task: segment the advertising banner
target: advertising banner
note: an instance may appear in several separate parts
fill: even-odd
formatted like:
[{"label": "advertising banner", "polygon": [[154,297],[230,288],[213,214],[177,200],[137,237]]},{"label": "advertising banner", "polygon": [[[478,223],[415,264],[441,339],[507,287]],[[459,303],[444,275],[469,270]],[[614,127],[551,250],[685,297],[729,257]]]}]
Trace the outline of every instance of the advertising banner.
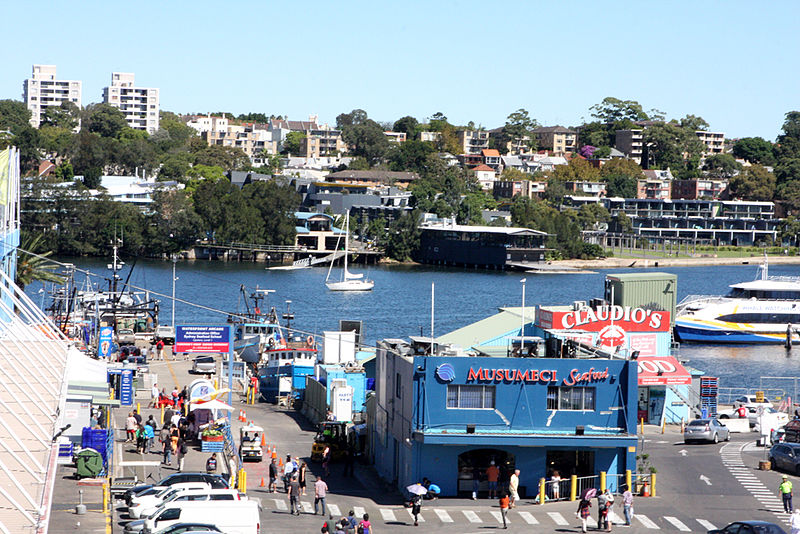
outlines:
[{"label": "advertising banner", "polygon": [[98,358],[108,358],[110,353],[113,340],[113,328],[108,326],[102,328],[101,326],[98,341]]},{"label": "advertising banner", "polygon": [[195,353],[199,352],[228,353],[231,346],[230,327],[226,325],[180,325],[176,328],[174,352],[179,353]]}]

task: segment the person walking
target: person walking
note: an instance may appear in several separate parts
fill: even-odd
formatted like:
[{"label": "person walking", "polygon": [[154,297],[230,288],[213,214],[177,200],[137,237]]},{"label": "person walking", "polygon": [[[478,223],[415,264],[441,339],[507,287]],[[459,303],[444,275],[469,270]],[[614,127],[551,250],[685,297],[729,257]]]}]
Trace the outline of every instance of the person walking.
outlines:
[{"label": "person walking", "polygon": [[604,529],[604,525],[607,517],[607,495],[606,490],[602,492],[598,492],[597,496],[598,506],[598,513],[597,526],[598,530]]},{"label": "person walking", "polygon": [[277,462],[276,458],[272,458],[269,467],[269,489],[270,493],[274,493],[276,490],[276,485],[278,474],[278,469]]},{"label": "person walking", "polygon": [[509,508],[515,508],[516,503],[519,499],[518,489],[519,487],[519,478],[520,470],[516,468],[514,472],[510,477],[509,482],[510,504]]},{"label": "person walking", "polygon": [[587,521],[590,516],[590,512],[591,502],[586,499],[582,499],[579,503],[578,508],[576,512],[576,517],[580,518],[582,523],[581,527],[581,531],[586,534],[587,530]]},{"label": "person walking", "polygon": [[[322,515],[328,515],[326,504],[326,496],[328,489],[328,487],[322,477],[317,477],[314,487],[315,492],[314,511],[315,515],[317,514],[318,506],[321,502]],[[332,515],[329,515],[329,519],[332,519]]]},{"label": "person walking", "polygon": [[165,424],[160,432],[159,438],[162,445],[163,458],[162,463],[169,465],[171,464],[171,456],[172,448],[171,435],[170,430],[168,424]]},{"label": "person walking", "polygon": [[488,484],[489,498],[493,500],[496,496],[498,479],[499,475],[499,470],[494,461],[491,461],[488,469],[487,467],[486,473]]},{"label": "person walking", "polygon": [[[162,424],[168,427],[171,423],[172,416],[174,415],[174,411],[171,407],[167,406],[164,411]],[[165,391],[164,393],[163,389],[160,395],[166,397]]]},{"label": "person walking", "polygon": [[480,488],[480,482],[481,476],[480,469],[476,464],[472,469],[472,500],[477,500],[478,492]]},{"label": "person walking", "polygon": [[326,445],[326,446],[323,452],[323,459],[322,466],[324,470],[325,477],[330,476],[329,465],[331,458],[331,451],[330,447]]},{"label": "person walking", "polygon": [[159,339],[156,344],[156,347],[159,361],[164,359],[163,350],[165,345],[163,341]]},{"label": "person walking", "polygon": [[152,448],[155,436],[155,421],[151,418],[145,423],[144,428],[145,445],[144,450],[148,453],[152,453]]},{"label": "person walking", "polygon": [[418,517],[421,511],[422,496],[418,495],[413,495],[411,502],[411,512],[414,518],[414,526],[418,526]]},{"label": "person walking", "polygon": [[504,529],[507,529],[507,515],[509,507],[509,494],[505,490],[501,490],[500,494],[499,503],[502,520]]},{"label": "person walking", "polygon": [[136,430],[136,447],[137,453],[142,454],[145,452],[146,444],[147,443],[146,436],[145,428],[143,424],[138,424]]},{"label": "person walking", "polygon": [[306,487],[307,483],[306,479],[307,471],[307,464],[304,462],[302,462],[297,470],[298,474],[298,479],[300,487],[301,492],[301,496],[306,496]]},{"label": "person walking", "polygon": [[800,534],[800,509],[795,509],[791,516],[790,521],[790,530],[791,528],[790,534]]},{"label": "person walking", "polygon": [[779,486],[779,492],[782,498],[784,510],[787,513],[792,513],[793,508],[792,505],[792,482],[788,479],[787,475],[783,475],[781,484]]},{"label": "person walking", "polygon": [[154,383],[151,389],[151,400],[150,407],[155,408],[158,406],[159,392],[160,394],[157,383]]},{"label": "person walking", "polygon": [[206,463],[206,472],[209,474],[216,474],[217,468],[217,458],[216,453],[212,453],[211,457],[209,457]]},{"label": "person walking", "polygon": [[183,471],[185,457],[188,451],[188,447],[186,442],[183,438],[179,438],[177,446],[178,462],[178,471]]},{"label": "person walking", "polygon": [[[613,495],[607,487],[602,494],[605,496],[605,507],[604,511],[602,515],[604,520],[605,525],[605,529],[607,532],[611,532],[612,528],[611,512],[613,508],[614,500]],[[602,528],[599,522],[598,524],[598,528]]]},{"label": "person walking", "polygon": [[[287,455],[286,461],[284,467],[283,478],[285,491],[288,493],[289,489],[289,485],[292,479],[293,474],[294,470],[294,466],[291,460],[291,456]],[[299,481],[298,484],[299,487]]]},{"label": "person walking", "polygon": [[369,520],[369,513],[364,513],[363,517],[358,526],[360,526],[364,534],[374,534],[371,524]]},{"label": "person walking", "polygon": [[133,412],[129,412],[128,416],[126,419],[126,438],[125,442],[133,442],[135,438],[135,433],[137,425],[136,419],[133,415]]},{"label": "person walking", "polygon": [[632,516],[633,518],[633,495],[628,486],[623,486],[622,502],[623,506],[623,511],[625,519],[625,526],[631,526]]},{"label": "person walking", "polygon": [[294,515],[300,515],[300,510],[299,499],[300,489],[298,479],[296,475],[291,475],[291,479],[288,485],[288,489],[287,493],[289,498],[290,506],[290,513]]}]

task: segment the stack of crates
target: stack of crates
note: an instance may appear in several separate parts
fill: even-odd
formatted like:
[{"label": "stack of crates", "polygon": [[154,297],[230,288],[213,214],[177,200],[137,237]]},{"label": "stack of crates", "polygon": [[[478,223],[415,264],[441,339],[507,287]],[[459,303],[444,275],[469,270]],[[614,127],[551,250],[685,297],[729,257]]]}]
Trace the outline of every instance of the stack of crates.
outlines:
[{"label": "stack of crates", "polygon": [[709,417],[716,417],[718,404],[718,377],[700,377],[700,399],[701,409],[706,410]]},{"label": "stack of crates", "polygon": [[103,459],[104,463],[107,462],[107,451],[108,431],[105,429],[93,429],[89,427],[84,427],[82,430],[82,439],[81,448],[90,448],[99,452]]}]

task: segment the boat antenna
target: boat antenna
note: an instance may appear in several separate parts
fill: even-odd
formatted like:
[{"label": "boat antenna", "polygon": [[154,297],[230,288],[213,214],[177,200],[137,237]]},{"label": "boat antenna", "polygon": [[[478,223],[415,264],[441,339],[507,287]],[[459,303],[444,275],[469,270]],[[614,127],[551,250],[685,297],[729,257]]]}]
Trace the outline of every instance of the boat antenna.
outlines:
[{"label": "boat antenna", "polygon": [[431,355],[435,355],[434,344],[434,328],[435,306],[435,284],[433,281],[431,284],[431,345],[430,349],[431,351]]},{"label": "boat antenna", "polygon": [[768,258],[767,253],[765,248],[764,255],[764,262],[762,268],[762,280],[764,281],[768,280]]}]

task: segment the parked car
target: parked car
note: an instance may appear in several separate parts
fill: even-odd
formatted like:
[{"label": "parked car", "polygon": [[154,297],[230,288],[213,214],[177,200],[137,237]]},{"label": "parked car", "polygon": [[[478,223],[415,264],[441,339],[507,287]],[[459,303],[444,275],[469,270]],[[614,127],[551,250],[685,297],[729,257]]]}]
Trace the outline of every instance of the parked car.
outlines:
[{"label": "parked car", "polygon": [[186,532],[191,532],[204,533],[213,532],[217,533],[222,531],[218,529],[215,525],[200,523],[177,523],[157,532],[156,534],[183,534]]},{"label": "parked car", "polygon": [[191,373],[202,374],[212,374],[216,372],[216,362],[214,356],[210,354],[201,354],[194,357]]},{"label": "parked car", "polygon": [[[161,487],[161,490],[156,493],[149,491],[133,496],[131,504],[128,508],[129,514],[133,519],[139,519],[149,514],[142,514],[143,509],[151,512],[161,504],[169,500],[176,495],[192,490],[197,490],[204,489],[208,492],[211,488],[210,484],[203,482],[188,482],[174,484],[170,486]],[[154,487],[159,489],[159,486]]]},{"label": "parked car", "polygon": [[149,370],[149,365],[147,361],[147,357],[143,355],[135,356],[137,355],[129,355],[123,363],[136,367],[137,372],[142,373],[147,373]]},{"label": "parked car", "polygon": [[157,509],[151,516],[144,520],[143,532],[155,532],[186,520],[213,523],[224,532],[235,534],[258,534],[260,530],[260,507],[258,501],[248,500],[235,500],[233,501],[203,501],[199,502],[189,501],[166,503]]},{"label": "parked car", "polygon": [[687,426],[684,432],[684,442],[689,443],[697,441],[705,441],[717,443],[721,440],[728,441],[730,438],[730,433],[728,428],[716,419],[711,418],[705,419],[697,419],[690,422]]},{"label": "parked car", "polygon": [[792,473],[800,474],[800,444],[794,443],[787,443],[776,443],[770,450],[770,455],[769,459],[771,463],[772,468],[776,470],[781,470]]},{"label": "parked car", "polygon": [[768,398],[764,397],[762,402],[758,402],[756,395],[744,395],[737,398],[733,401],[734,405],[737,406],[740,404],[744,404],[746,408],[757,408],[760,406],[773,408],[772,402]]},{"label": "parked car", "polygon": [[207,484],[205,488],[191,488],[171,489],[158,500],[157,498],[148,503],[143,501],[138,507],[136,502],[129,510],[131,517],[140,518],[144,518],[152,514],[163,504],[185,501],[220,501],[247,500],[246,496],[243,497],[236,489],[211,489]]},{"label": "parked car", "polygon": [[229,488],[228,480],[220,475],[211,474],[200,472],[180,472],[169,475],[155,484],[144,484],[135,486],[129,489],[123,494],[123,498],[127,506],[131,506],[133,496],[146,491],[151,491],[154,487],[159,486],[164,487],[179,483],[194,482],[207,482],[213,489],[225,489]]},{"label": "parked car", "polygon": [[787,423],[784,427],[784,441],[787,442],[796,443],[800,442],[800,419],[793,419]]},{"label": "parked car", "polygon": [[130,328],[118,328],[117,331],[117,340],[120,345],[129,344],[135,344],[136,338],[134,330]]},{"label": "parked car", "polygon": [[707,534],[787,534],[779,525],[762,521],[740,521],[732,523],[721,529],[709,530]]},{"label": "parked car", "polygon": [[175,340],[175,330],[173,326],[165,325],[161,325],[156,328],[154,334],[155,341],[162,340],[166,344],[174,344]]}]

